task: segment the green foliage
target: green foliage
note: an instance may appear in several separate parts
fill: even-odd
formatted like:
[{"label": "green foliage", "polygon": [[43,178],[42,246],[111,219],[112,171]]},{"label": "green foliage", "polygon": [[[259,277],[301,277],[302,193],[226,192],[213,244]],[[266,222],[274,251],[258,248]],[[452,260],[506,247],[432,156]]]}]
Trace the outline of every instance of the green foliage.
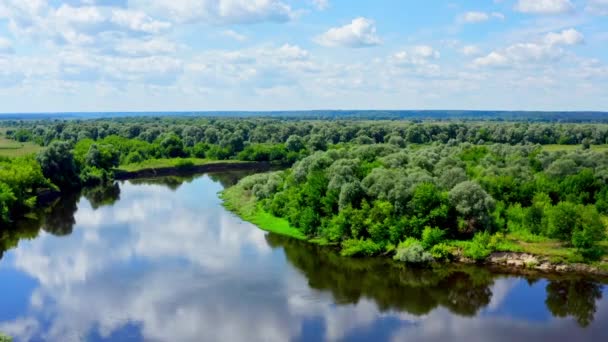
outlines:
[{"label": "green foliage", "polygon": [[405,241],[399,244],[397,251],[394,257],[395,260],[407,263],[414,264],[427,264],[433,261],[432,255],[424,250],[424,248],[421,243],[417,240],[413,238],[410,238]]},{"label": "green foliage", "polygon": [[438,228],[432,228],[427,226],[423,231],[421,243],[425,250],[429,250],[434,246],[440,243],[444,240],[445,235],[444,231]]},{"label": "green foliage", "polygon": [[14,340],[11,337],[6,335],[2,333],[0,333],[0,342],[11,342]]},{"label": "green foliage", "polygon": [[446,243],[440,243],[435,245],[430,249],[430,253],[433,258],[438,261],[448,261],[452,260],[454,256],[455,248]]},{"label": "green foliage", "polygon": [[38,154],[37,159],[42,169],[44,176],[51,180],[51,182],[58,186],[62,189],[77,186],[79,183],[79,171],[76,165],[70,143],[57,141],[52,143],[44,150]]},{"label": "green foliage", "polygon": [[342,246],[341,255],[351,257],[368,257],[373,256],[379,254],[383,250],[382,246],[369,239],[349,239],[342,242]]}]

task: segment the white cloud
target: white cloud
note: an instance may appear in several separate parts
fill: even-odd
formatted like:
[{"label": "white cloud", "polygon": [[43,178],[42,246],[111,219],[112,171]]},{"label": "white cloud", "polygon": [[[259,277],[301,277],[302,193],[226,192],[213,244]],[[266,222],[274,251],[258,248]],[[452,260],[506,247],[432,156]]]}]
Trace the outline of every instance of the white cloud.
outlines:
[{"label": "white cloud", "polygon": [[509,46],[504,49],[492,52],[486,56],[477,58],[473,62],[474,65],[480,67],[502,67],[520,65],[525,65],[531,63],[540,63],[556,61],[564,56],[567,52],[560,47],[563,46],[570,46],[580,44],[584,42],[584,36],[579,32],[573,29],[567,29],[557,33],[553,32],[548,33],[539,42],[529,42],[517,43]]},{"label": "white cloud", "polygon": [[440,59],[440,53],[430,46],[424,45],[419,45],[403,51],[399,51],[389,58],[389,64],[393,65],[398,68],[402,68],[407,69],[407,71],[417,76],[426,76],[430,77],[439,75],[440,71],[440,66],[432,61]]},{"label": "white cloud", "polygon": [[472,56],[480,54],[481,52],[480,48],[474,45],[467,45],[463,47],[460,50],[463,55],[468,56]]},{"label": "white cloud", "polygon": [[126,55],[135,56],[148,56],[174,53],[177,49],[176,44],[163,38],[156,38],[144,41],[140,40],[123,40],[118,42],[115,47],[116,52]]},{"label": "white cloud", "polygon": [[515,6],[515,10],[523,13],[538,14],[545,14],[549,15],[558,14],[562,14],[574,11],[574,6],[570,0],[519,0]]},{"label": "white cloud", "polygon": [[152,34],[156,34],[170,28],[171,24],[168,22],[158,21],[153,19],[143,12],[130,10],[116,9],[112,11],[111,22],[134,31],[137,31]]},{"label": "white cloud", "polygon": [[544,40],[546,44],[550,46],[557,45],[575,45],[580,44],[584,42],[584,37],[581,33],[574,29],[567,29],[557,33],[549,33],[545,36]]},{"label": "white cloud", "polygon": [[328,8],[330,6],[329,1],[330,0],[311,0],[313,5],[319,10],[324,10]]},{"label": "white cloud", "polygon": [[487,21],[493,18],[503,20],[505,16],[501,13],[495,12],[490,13],[475,11],[471,11],[465,13],[458,18],[458,22],[465,23],[478,23]]},{"label": "white cloud", "polygon": [[0,37],[0,54],[10,54],[14,53],[14,50],[12,42],[6,38]]},{"label": "white cloud", "polygon": [[497,52],[492,52],[487,55],[487,56],[476,58],[474,61],[474,65],[479,66],[485,67],[486,66],[490,66],[494,67],[496,66],[500,67],[501,66],[505,66],[509,63],[509,59],[503,55]]},{"label": "white cloud", "polygon": [[330,47],[334,47],[338,46],[356,48],[375,46],[381,44],[381,40],[376,31],[375,21],[360,16],[359,18],[353,19],[350,24],[345,25],[341,27],[332,28],[316,38],[315,40],[318,44]]},{"label": "white cloud", "polygon": [[608,16],[608,0],[589,0],[586,9],[586,11],[592,14],[597,15]]},{"label": "white cloud", "polygon": [[221,35],[228,38],[241,42],[247,40],[247,36],[244,35],[237,32],[233,30],[225,30],[221,32]]},{"label": "white cloud", "polygon": [[295,11],[285,2],[278,0],[185,0],[178,1],[172,0],[131,0],[130,2],[133,6],[142,10],[151,11],[159,16],[170,18],[178,22],[203,22],[213,24],[249,24],[263,22],[285,22],[295,18]]}]

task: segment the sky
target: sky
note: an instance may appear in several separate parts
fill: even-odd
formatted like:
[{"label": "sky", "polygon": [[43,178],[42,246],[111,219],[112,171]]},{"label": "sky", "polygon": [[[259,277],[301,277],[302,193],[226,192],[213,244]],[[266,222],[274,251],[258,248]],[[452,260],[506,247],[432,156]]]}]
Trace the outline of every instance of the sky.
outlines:
[{"label": "sky", "polygon": [[569,110],[608,111],[608,0],[469,0],[463,1],[351,0],[0,0],[0,112],[165,111],[358,109]]}]

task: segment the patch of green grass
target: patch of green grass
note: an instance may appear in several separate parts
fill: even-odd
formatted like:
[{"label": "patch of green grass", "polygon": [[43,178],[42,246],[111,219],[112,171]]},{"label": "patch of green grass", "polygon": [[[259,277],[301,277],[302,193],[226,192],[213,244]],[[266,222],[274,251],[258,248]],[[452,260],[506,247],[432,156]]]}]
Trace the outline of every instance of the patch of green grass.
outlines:
[{"label": "patch of green grass", "polygon": [[42,149],[42,147],[36,144],[29,142],[22,143],[17,141],[6,138],[5,134],[6,128],[0,128],[0,156],[9,157],[17,157],[36,153]]},{"label": "patch of green grass", "polygon": [[12,338],[2,333],[0,333],[0,342],[12,342],[13,340]]},{"label": "patch of green grass", "polygon": [[[583,149],[581,144],[575,145],[564,145],[554,144],[550,144],[548,145],[543,145],[542,148],[543,151],[551,152],[562,151],[574,151]],[[591,150],[596,151],[608,151],[608,147],[607,143],[602,145],[591,145]]]},{"label": "patch of green grass", "polygon": [[168,159],[153,159],[145,160],[141,162],[137,163],[127,164],[120,165],[117,169],[130,172],[138,171],[146,169],[151,169],[188,166],[197,166],[215,163],[240,163],[243,161],[229,160],[215,160],[195,158],[178,158]]},{"label": "patch of green grass", "polygon": [[270,232],[302,240],[306,240],[306,236],[296,228],[291,226],[287,220],[282,218],[277,217],[265,211],[249,193],[237,185],[223,191],[221,197],[224,202],[224,206],[229,210],[235,213],[244,220],[253,223],[261,229]]}]

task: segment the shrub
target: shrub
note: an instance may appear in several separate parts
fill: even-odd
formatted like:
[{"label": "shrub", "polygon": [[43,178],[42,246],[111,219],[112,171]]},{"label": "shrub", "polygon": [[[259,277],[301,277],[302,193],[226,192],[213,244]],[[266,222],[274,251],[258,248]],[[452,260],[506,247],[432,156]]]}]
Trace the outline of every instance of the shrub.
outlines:
[{"label": "shrub", "polygon": [[492,252],[492,249],[490,247],[490,234],[486,232],[475,234],[472,240],[464,244],[463,255],[467,257],[471,258],[475,260],[483,260],[489,256]]},{"label": "shrub", "polygon": [[431,254],[425,251],[421,243],[417,240],[412,238],[408,238],[407,240],[399,244],[396,255],[394,257],[395,260],[401,261],[406,263],[415,264],[427,264],[433,261],[433,258]]},{"label": "shrub", "polygon": [[436,260],[441,261],[448,261],[453,259],[453,257],[454,247],[448,245],[448,244],[444,243],[440,243],[433,246],[430,251],[431,256]]},{"label": "shrub", "polygon": [[422,239],[421,243],[424,249],[428,250],[430,249],[444,240],[445,232],[438,228],[432,228],[427,226],[423,231],[422,235]]},{"label": "shrub", "polygon": [[382,250],[382,246],[376,243],[369,239],[363,240],[364,239],[359,240],[355,239],[351,239],[343,241],[342,246],[341,255],[344,256],[354,257],[369,256],[373,256],[379,254]]}]

